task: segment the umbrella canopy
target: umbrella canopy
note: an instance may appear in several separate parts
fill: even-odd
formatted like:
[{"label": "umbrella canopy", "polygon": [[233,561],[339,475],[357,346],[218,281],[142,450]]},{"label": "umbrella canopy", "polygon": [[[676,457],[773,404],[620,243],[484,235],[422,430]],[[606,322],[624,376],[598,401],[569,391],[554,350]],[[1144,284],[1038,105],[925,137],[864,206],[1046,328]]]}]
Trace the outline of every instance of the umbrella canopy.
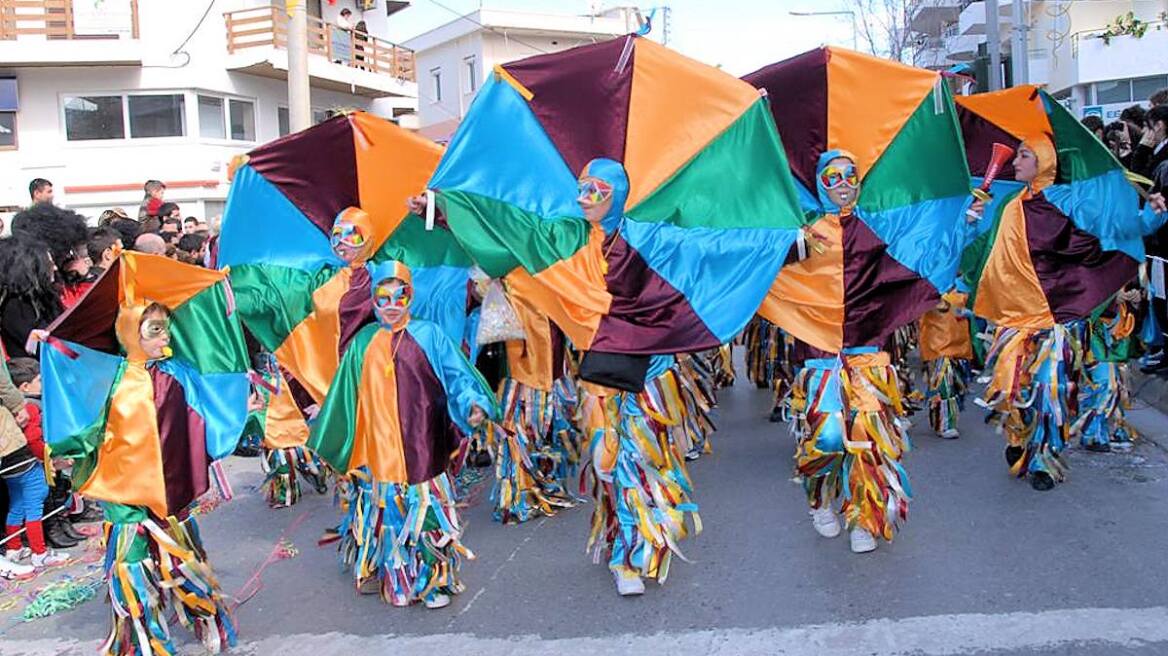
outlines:
[{"label": "umbrella canopy", "polygon": [[[918,69],[839,48],[821,48],[766,67],[743,79],[768,93],[771,110],[798,186],[802,205],[816,223],[811,229],[818,247],[804,262],[784,266],[759,313],[802,341],[829,352],[864,345],[880,346],[895,329],[913,321],[934,306],[940,294],[952,287],[960,254],[971,233],[962,212],[970,197],[970,181],[951,95],[937,72]],[[835,150],[855,161],[862,187],[854,208],[837,219],[818,221],[840,211],[824,202],[818,182],[821,157]]]},{"label": "umbrella canopy", "polygon": [[1125,169],[1105,146],[1053,98],[1037,87],[1026,85],[1002,91],[957,98],[957,104],[968,160],[975,175],[981,176],[994,142],[1018,148],[1025,142],[1037,146],[1041,173],[1029,192],[1015,180],[1013,164],[1006,164],[993,188],[995,198],[986,211],[991,220],[983,222],[980,235],[968,248],[962,262],[963,274],[972,287],[972,311],[997,325],[1036,329],[1084,318],[1134,277],[1144,256],[1142,236],[1154,230],[1158,220],[1140,211],[1138,191],[1128,182]]},{"label": "umbrella canopy", "polygon": [[330,238],[335,221],[342,215],[360,225],[365,242],[362,259],[403,261],[413,268],[417,299],[414,314],[441,323],[446,333],[460,340],[465,324],[466,294],[470,262],[446,232],[425,232],[420,218],[408,215],[405,200],[424,185],[441,157],[441,147],[383,119],[359,112],[334,117],[313,127],[262,146],[248,154],[234,174],[224,219],[218,264],[229,267],[245,325],[319,403],[324,398],[344,348],[361,327],[373,321],[367,275],[363,266],[351,267],[333,251]]},{"label": "umbrella canopy", "polygon": [[[500,65],[478,94],[429,185],[440,192],[450,228],[466,252],[492,277],[507,277],[511,287],[556,322],[578,348],[633,354],[670,353],[707,348],[727,341],[743,327],[757,307],[803,221],[784,154],[764,100],[754,88],[714,68],[692,61],[647,39],[631,36]],[[603,167],[621,179],[615,205],[600,234],[591,230],[577,201],[577,176],[595,159],[591,172]]]},{"label": "umbrella canopy", "polygon": [[[109,268],[82,299],[48,328],[48,346],[40,348],[46,441],[55,453],[80,460],[73,472],[81,493],[106,501],[149,507],[158,516],[174,514],[207,489],[207,463],[232,453],[246,421],[249,390],[247,351],[224,272],[187,265],[163,257],[126,252]],[[139,316],[152,303],[162,304],[171,311],[169,328],[172,356],[149,366],[127,366],[126,349],[137,348]]]}]

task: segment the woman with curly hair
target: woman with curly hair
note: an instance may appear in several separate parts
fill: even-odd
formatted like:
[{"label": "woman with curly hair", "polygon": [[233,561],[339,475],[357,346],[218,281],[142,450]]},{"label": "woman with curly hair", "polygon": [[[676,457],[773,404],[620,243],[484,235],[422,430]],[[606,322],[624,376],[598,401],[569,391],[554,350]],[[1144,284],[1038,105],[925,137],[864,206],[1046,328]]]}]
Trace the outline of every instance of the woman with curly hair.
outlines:
[{"label": "woman with curly hair", "polygon": [[17,234],[12,237],[0,240],[0,339],[8,358],[32,357],[25,349],[31,330],[46,328],[63,310],[55,275],[55,268],[47,246],[42,242],[25,235]]}]

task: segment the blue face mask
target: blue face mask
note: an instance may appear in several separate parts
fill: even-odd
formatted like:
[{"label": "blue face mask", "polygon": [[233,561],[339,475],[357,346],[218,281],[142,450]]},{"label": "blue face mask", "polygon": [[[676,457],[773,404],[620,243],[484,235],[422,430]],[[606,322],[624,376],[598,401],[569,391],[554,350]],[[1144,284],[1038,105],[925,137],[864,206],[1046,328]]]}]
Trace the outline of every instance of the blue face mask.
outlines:
[{"label": "blue face mask", "polygon": [[604,182],[611,187],[612,204],[610,210],[602,220],[601,225],[607,233],[615,230],[624,214],[626,201],[629,193],[629,182],[627,174],[623,166],[614,160],[603,158],[599,158],[590,161],[580,174],[580,178],[589,177],[595,178]]},{"label": "blue face mask", "polygon": [[[831,214],[838,214],[844,209],[835,204],[827,194],[828,190],[823,181],[823,174],[829,163],[835,159],[844,158],[853,161],[853,168],[857,168],[854,164],[855,159],[849,152],[839,149],[833,149],[823,153],[820,157],[817,164],[815,181],[818,200],[824,213]],[[859,182],[858,173],[855,179]]]}]

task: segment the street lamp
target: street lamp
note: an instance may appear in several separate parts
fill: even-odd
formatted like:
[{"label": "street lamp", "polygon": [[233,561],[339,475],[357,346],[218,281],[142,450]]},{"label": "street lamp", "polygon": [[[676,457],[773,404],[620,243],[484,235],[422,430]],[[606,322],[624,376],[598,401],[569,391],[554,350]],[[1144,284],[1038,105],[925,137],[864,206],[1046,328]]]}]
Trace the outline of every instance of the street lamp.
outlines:
[{"label": "street lamp", "polygon": [[846,10],[838,11],[812,11],[808,12],[794,11],[787,12],[793,16],[805,17],[824,16],[833,16],[846,15],[850,17],[852,24],[852,34],[853,50],[858,50],[857,39],[857,28],[856,15],[854,11]]}]

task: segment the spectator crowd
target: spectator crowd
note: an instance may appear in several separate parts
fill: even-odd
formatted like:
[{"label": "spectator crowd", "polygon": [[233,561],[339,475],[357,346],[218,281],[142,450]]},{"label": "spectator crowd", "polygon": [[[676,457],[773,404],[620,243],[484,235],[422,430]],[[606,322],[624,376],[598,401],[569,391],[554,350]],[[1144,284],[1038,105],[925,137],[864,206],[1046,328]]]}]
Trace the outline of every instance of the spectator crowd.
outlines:
[{"label": "spectator crowd", "polygon": [[44,458],[39,407],[39,373],[35,356],[28,347],[31,332],[48,327],[58,316],[78,302],[125,249],[160,255],[200,266],[212,266],[218,220],[209,223],[192,216],[184,217],[178,204],[166,200],[166,184],[157,180],[147,180],[136,217],[117,207],[103,211],[92,226],[80,213],[55,205],[52,181],[37,177],[29,183],[30,205],[11,219],[11,234],[0,240],[0,349],[11,375],[0,377],[0,400],[10,411],[0,416],[16,419],[13,427],[0,422],[0,454],[5,466],[0,472],[0,515],[8,520],[0,555],[0,577],[17,578],[32,574],[34,568],[60,563],[67,557],[52,550],[73,547],[82,537],[72,524],[101,519],[96,508],[86,509],[80,498],[71,493],[68,472],[58,471],[50,483],[40,462]]}]

